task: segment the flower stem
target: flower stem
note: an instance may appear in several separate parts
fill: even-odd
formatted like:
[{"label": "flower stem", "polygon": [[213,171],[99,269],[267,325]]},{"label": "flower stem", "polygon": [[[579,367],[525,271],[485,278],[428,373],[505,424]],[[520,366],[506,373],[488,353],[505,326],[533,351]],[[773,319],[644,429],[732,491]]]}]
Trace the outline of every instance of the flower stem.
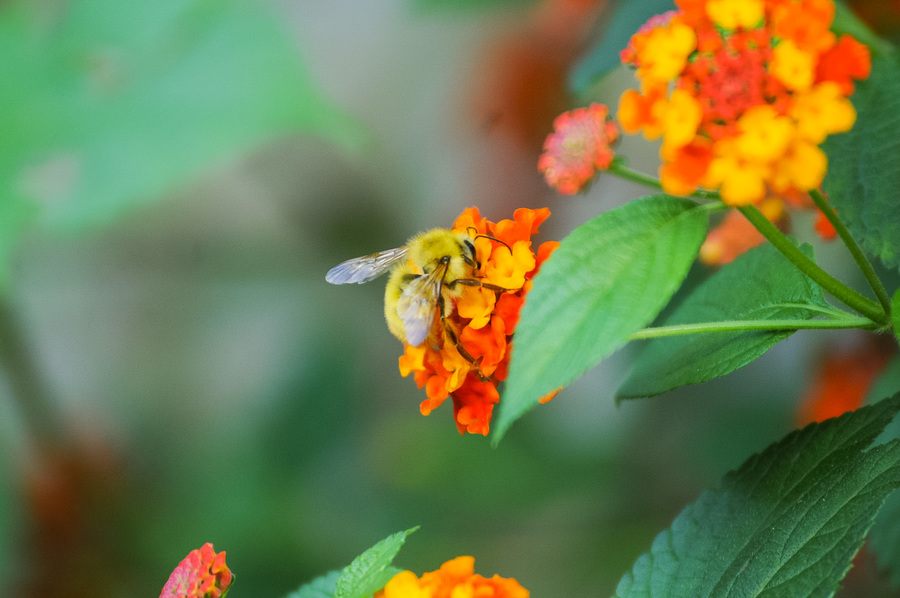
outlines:
[{"label": "flower stem", "polygon": [[806,329],[840,329],[851,328],[874,329],[878,327],[877,323],[867,318],[856,317],[831,320],[808,320],[796,319],[774,320],[740,320],[676,325],[646,328],[630,335],[627,340],[636,340],[713,332],[727,332],[760,330],[767,331],[784,331]]},{"label": "flower stem", "polygon": [[841,239],[847,247],[881,304],[886,314],[891,314],[891,300],[882,282],[876,274],[873,267],[860,246],[852,236],[846,226],[821,193],[817,190],[811,190],[809,193],[814,202],[832,225]]},{"label": "flower stem", "polygon": [[866,317],[872,321],[882,325],[887,325],[889,319],[886,312],[882,309],[881,305],[850,288],[826,272],[811,260],[754,206],[739,206],[740,211],[767,240],[797,267],[837,299]]},{"label": "flower stem", "polygon": [[[614,161],[607,171],[626,180],[647,186],[659,190],[663,190],[660,180],[657,178],[634,170],[626,166],[621,161]],[[687,196],[696,199],[704,199],[709,200],[720,199],[719,192],[699,189]]]}]

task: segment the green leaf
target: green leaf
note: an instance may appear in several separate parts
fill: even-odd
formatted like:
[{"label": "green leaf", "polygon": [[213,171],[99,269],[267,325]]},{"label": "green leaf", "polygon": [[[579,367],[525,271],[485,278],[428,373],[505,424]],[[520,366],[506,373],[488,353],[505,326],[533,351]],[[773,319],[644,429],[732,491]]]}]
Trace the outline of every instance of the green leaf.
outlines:
[{"label": "green leaf", "polygon": [[342,571],[335,587],[334,598],[365,598],[370,596],[375,592],[383,588],[386,584],[399,570],[389,567],[393,559],[399,551],[409,534],[413,533],[418,527],[393,534],[366,551],[358,557]]},{"label": "green leaf", "polygon": [[[809,319],[822,313],[806,306],[828,308],[820,287],[799,270],[770,244],[765,244],[747,252],[714,274],[689,295],[663,325],[743,320]],[[703,382],[722,376],[755,360],[777,343],[791,335],[792,331],[713,332],[652,339],[636,361],[632,372],[617,393],[618,399],[653,396],[681,386]],[[813,258],[813,247],[805,245],[801,248],[808,257]]]},{"label": "green leaf", "polygon": [[0,75],[5,83],[0,94],[0,155],[1,213],[24,200],[35,203],[41,220],[68,229],[107,222],[130,209],[154,201],[206,168],[233,158],[277,136],[302,132],[319,135],[348,144],[360,141],[359,126],[322,98],[297,55],[295,44],[285,27],[260,4],[247,0],[179,0],[137,3],[108,0],[73,0],[55,9],[15,0],[0,5]]},{"label": "green leaf", "polygon": [[302,586],[296,591],[289,594],[285,598],[333,598],[335,594],[336,584],[342,572],[336,571],[332,571],[325,575],[317,578],[311,582]]},{"label": "green leaf", "polygon": [[866,251],[877,257],[888,267],[896,268],[900,263],[900,218],[897,218],[896,194],[900,184],[900,162],[895,157],[900,154],[900,68],[893,58],[874,56],[872,74],[868,80],[859,82],[852,100],[858,113],[856,124],[850,132],[829,137],[823,146],[829,158],[829,167],[823,185],[831,204]]},{"label": "green leaf", "polygon": [[891,312],[891,319],[895,340],[900,341],[900,289],[895,293],[892,299]]},{"label": "green leaf", "polygon": [[626,0],[619,3],[607,26],[601,32],[602,36],[598,44],[576,63],[570,74],[570,88],[577,94],[581,94],[612,70],[621,66],[619,53],[626,47],[632,35],[653,16],[676,8],[672,0],[646,0],[635,2]]},{"label": "green leaf", "polygon": [[641,556],[619,583],[615,596],[625,598],[657,596],[696,598],[709,596],[822,597],[833,596],[887,495],[900,484],[900,441],[868,447],[900,409],[900,396],[894,398],[794,432],[744,463],[738,470],[725,476],[720,490],[708,491],[678,515],[670,528],[657,536],[650,552]]},{"label": "green leaf", "polygon": [[[880,567],[888,573],[891,584],[895,587],[900,587],[900,493],[894,492],[888,497],[873,526],[870,536],[870,546]],[[866,398],[866,403],[874,403],[900,391],[900,357],[895,356],[888,364],[879,376]],[[881,436],[881,440],[900,438],[900,421],[895,418]]]},{"label": "green leaf", "polygon": [[524,305],[515,335],[515,346],[494,439],[497,443],[510,425],[547,393],[570,382],[625,343],[628,335],[642,328],[654,319],[683,281],[706,235],[708,224],[707,211],[690,200],[662,195],[656,195],[629,202],[586,223],[571,233],[542,267]]}]

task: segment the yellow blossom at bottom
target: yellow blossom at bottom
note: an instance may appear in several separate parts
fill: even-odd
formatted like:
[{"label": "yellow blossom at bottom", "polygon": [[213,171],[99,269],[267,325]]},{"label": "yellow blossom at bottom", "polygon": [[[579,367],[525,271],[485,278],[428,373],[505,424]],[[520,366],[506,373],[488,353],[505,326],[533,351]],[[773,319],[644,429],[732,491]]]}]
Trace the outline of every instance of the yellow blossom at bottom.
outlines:
[{"label": "yellow blossom at bottom", "polygon": [[474,573],[474,556],[461,556],[444,563],[439,570],[423,574],[420,578],[410,571],[403,571],[394,576],[383,589],[375,594],[373,598],[528,598],[531,594],[514,579],[495,576],[487,578]]}]

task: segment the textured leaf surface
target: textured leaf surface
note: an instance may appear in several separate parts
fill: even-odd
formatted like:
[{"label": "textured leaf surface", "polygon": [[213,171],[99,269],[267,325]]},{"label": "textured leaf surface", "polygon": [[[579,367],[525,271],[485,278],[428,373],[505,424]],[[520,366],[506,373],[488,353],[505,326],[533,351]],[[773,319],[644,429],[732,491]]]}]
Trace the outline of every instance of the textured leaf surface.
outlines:
[{"label": "textured leaf surface", "polygon": [[495,441],[499,439],[511,423],[536,404],[540,397],[570,382],[625,343],[628,335],[644,327],[654,319],[683,281],[708,230],[707,211],[690,200],[658,195],[633,201],[593,219],[572,232],[542,267],[528,296],[516,331],[510,371],[495,432]]},{"label": "textured leaf surface", "polygon": [[334,571],[317,578],[311,582],[302,586],[296,591],[290,594],[285,598],[333,598],[335,594],[336,583],[342,572]]},{"label": "textured leaf surface", "polygon": [[[804,306],[827,307],[821,288],[794,266],[771,245],[765,244],[746,253],[714,274],[690,294],[662,325],[741,320],[807,319],[821,314]],[[777,343],[791,335],[792,331],[748,331],[744,332],[714,332],[662,338],[651,340],[636,361],[632,372],[617,393],[620,399],[653,396],[681,386],[703,382],[726,374],[755,360]],[[806,245],[801,248],[808,257],[813,258],[813,247]]]},{"label": "textured leaf surface", "polygon": [[370,596],[376,591],[382,589],[398,570],[390,566],[391,562],[405,542],[407,536],[418,528],[414,528],[409,530],[393,534],[366,551],[358,557],[342,571],[336,583],[334,597],[339,598],[364,598]]},{"label": "textured leaf surface", "polygon": [[[888,497],[873,526],[870,537],[870,547],[875,554],[879,567],[889,575],[891,583],[894,587],[900,588],[900,492],[894,492]],[[894,356],[873,386],[867,398],[867,402],[874,403],[900,391],[900,357]],[[900,438],[900,422],[896,418],[886,429],[881,438],[885,440]]]},{"label": "textured leaf surface", "polygon": [[823,184],[830,202],[865,249],[891,268],[900,265],[900,212],[897,208],[897,190],[900,186],[900,113],[900,68],[892,57],[876,56],[873,60],[872,74],[868,80],[859,82],[852,100],[858,112],[857,122],[850,132],[829,137],[824,146],[829,158],[829,169]]},{"label": "textured leaf surface", "polygon": [[900,409],[900,398],[894,398],[797,431],[748,460],[736,471],[725,476],[721,489],[707,492],[678,515],[670,528],[656,537],[651,551],[641,557],[619,583],[615,596],[625,598],[658,596],[691,598],[728,596],[797,597],[829,597],[837,590],[887,494],[900,484],[900,442],[896,441],[868,448]]}]

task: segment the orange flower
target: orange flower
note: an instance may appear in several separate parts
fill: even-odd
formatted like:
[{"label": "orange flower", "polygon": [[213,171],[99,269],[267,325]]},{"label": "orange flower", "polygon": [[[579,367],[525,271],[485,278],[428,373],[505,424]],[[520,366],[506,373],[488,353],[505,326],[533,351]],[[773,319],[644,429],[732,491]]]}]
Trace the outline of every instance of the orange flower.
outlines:
[{"label": "orange flower", "polygon": [[614,157],[612,147],[618,139],[619,134],[617,126],[608,117],[608,108],[599,104],[593,104],[586,108],[578,108],[562,114],[554,120],[554,132],[548,136],[544,144],[544,151],[538,159],[538,170],[542,172],[549,185],[556,188],[561,194],[572,195],[585,188],[598,170],[608,169]]},{"label": "orange flower", "polygon": [[514,579],[501,577],[497,575],[487,578],[474,573],[474,556],[460,556],[443,564],[438,571],[424,573],[420,578],[410,571],[403,571],[394,576],[383,589],[375,594],[374,598],[528,598],[530,593]]},{"label": "orange flower", "polygon": [[[765,239],[759,231],[737,211],[729,211],[718,225],[710,231],[701,248],[699,256],[701,261],[708,265],[723,265],[729,263],[745,252],[763,243]],[[787,225],[787,213],[783,207],[783,203],[777,199],[770,199],[760,205],[762,213],[771,221],[781,228]]]},{"label": "orange flower", "polygon": [[853,90],[853,81],[867,77],[871,66],[868,48],[847,34],[837,38],[830,30],[834,15],[833,0],[677,0],[678,11],[653,18],[635,34],[622,55],[623,62],[636,68],[641,91],[627,90],[620,99],[618,116],[626,133],[642,132],[649,140],[662,136],[660,179],[666,192],[686,195],[701,186],[717,189],[726,203],[734,206],[761,203],[773,190],[779,193],[805,192],[820,185],[828,165],[824,154],[817,147],[827,135],[849,130],[857,117],[847,97]]},{"label": "orange flower", "polygon": [[479,265],[473,275],[476,280],[508,291],[499,291],[483,286],[464,286],[450,313],[445,318],[456,342],[446,333],[436,309],[433,330],[441,331],[428,336],[434,341],[414,347],[405,344],[405,350],[399,361],[399,370],[404,377],[413,374],[418,386],[425,389],[427,399],[420,404],[420,412],[427,416],[450,396],[454,406],[454,418],[459,432],[487,435],[494,406],[501,399],[497,385],[505,379],[511,352],[511,342],[523,301],[540,266],[559,244],[545,241],[535,252],[531,238],[550,214],[548,209],[517,209],[513,218],[494,223],[482,217],[476,208],[468,208],[458,217],[452,229],[457,232],[468,231],[474,238],[476,260]]},{"label": "orange flower", "polygon": [[206,543],[201,548],[191,551],[181,562],[171,574],[161,593],[160,598],[223,598],[234,580],[232,573],[225,563],[226,552],[215,553],[212,543]]},{"label": "orange flower", "polygon": [[896,350],[878,337],[868,337],[864,345],[846,349],[829,351],[821,360],[814,377],[813,382],[801,401],[797,415],[798,422],[801,426],[813,422],[819,422],[859,408],[862,404],[874,380],[884,370]]}]

